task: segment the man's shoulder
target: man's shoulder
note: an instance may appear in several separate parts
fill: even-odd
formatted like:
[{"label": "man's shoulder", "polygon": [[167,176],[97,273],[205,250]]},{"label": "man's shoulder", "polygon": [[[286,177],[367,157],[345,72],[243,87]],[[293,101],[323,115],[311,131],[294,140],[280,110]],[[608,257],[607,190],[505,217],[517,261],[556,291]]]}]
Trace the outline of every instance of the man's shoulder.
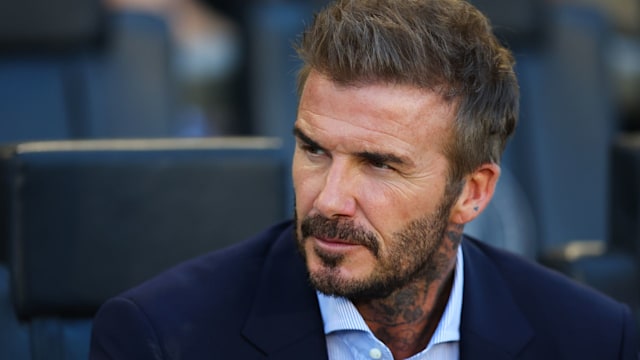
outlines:
[{"label": "man's shoulder", "polygon": [[472,238],[467,237],[468,248],[472,253],[484,255],[497,269],[516,297],[520,294],[524,296],[522,300],[526,301],[543,300],[548,299],[550,306],[574,299],[581,299],[586,306],[593,304],[605,309],[613,307],[618,308],[620,304],[609,297],[559,272],[546,267],[532,260],[499,248],[494,247]]},{"label": "man's shoulder", "polygon": [[[148,312],[160,313],[178,308],[196,313],[221,306],[228,308],[235,306],[240,307],[247,307],[241,303],[246,302],[255,290],[265,263],[278,239],[284,236],[288,236],[291,231],[290,222],[283,222],[275,225],[252,237],[231,246],[205,254],[181,263],[122,293],[118,297],[127,299],[144,308]],[[186,298],[189,305],[183,306]]]},{"label": "man's shoulder", "polygon": [[500,278],[495,280],[505,284],[518,307],[529,320],[533,326],[538,328],[553,327],[552,332],[559,331],[566,331],[567,327],[572,327],[576,324],[581,324],[582,329],[591,326],[607,327],[612,328],[619,326],[628,314],[628,310],[626,306],[606,295],[559,272],[543,266],[534,261],[484,243],[474,239],[465,239],[468,243],[466,249],[470,256],[481,257],[497,270]]},{"label": "man's shoulder", "polygon": [[542,358],[635,359],[636,353],[635,322],[627,306],[585,285],[579,283],[558,272],[548,269],[533,261],[465,236],[463,243],[464,269],[463,327],[466,331],[466,351],[478,350],[469,344],[477,344],[480,338],[483,344],[501,344],[502,349],[522,350],[536,358]]},{"label": "man's shoulder", "polygon": [[257,350],[245,341],[241,333],[256,303],[256,297],[265,282],[262,276],[271,269],[272,276],[277,276],[295,261],[295,244],[293,240],[291,223],[287,222],[276,225],[253,237],[227,248],[209,253],[180,264],[133,288],[107,301],[101,308],[94,319],[92,337],[92,356],[103,359],[103,354],[120,354],[112,358],[142,359],[157,358],[162,354],[184,358],[202,358],[216,353],[221,357],[230,358],[229,353],[242,354],[237,358],[254,358]]}]

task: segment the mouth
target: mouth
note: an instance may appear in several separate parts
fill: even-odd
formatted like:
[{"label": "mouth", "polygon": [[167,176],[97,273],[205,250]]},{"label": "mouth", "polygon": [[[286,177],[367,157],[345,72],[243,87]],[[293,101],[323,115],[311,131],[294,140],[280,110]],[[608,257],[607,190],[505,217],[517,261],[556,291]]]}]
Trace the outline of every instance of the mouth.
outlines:
[{"label": "mouth", "polygon": [[322,253],[328,256],[339,256],[346,255],[347,252],[359,252],[363,249],[367,250],[377,257],[379,249],[378,248],[379,242],[375,234],[369,231],[365,227],[357,226],[352,220],[332,219],[327,219],[319,215],[315,215],[306,218],[299,223],[299,241],[300,245],[306,244],[315,250],[316,253]]},{"label": "mouth", "polygon": [[322,249],[330,251],[338,251],[342,252],[351,250],[360,247],[364,247],[364,245],[355,242],[351,240],[346,239],[334,238],[318,237],[312,236],[311,238],[316,246]]}]

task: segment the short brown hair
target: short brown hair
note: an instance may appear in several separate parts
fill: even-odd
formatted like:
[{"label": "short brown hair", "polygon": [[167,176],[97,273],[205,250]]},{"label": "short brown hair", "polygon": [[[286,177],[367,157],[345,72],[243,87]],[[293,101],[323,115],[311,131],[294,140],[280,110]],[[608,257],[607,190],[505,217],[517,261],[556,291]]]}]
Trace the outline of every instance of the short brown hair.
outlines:
[{"label": "short brown hair", "polygon": [[360,85],[379,82],[405,84],[437,92],[457,106],[457,115],[452,138],[445,150],[450,163],[450,180],[458,182],[482,164],[489,162],[499,163],[507,141],[515,129],[519,108],[519,92],[512,55],[494,36],[488,19],[473,6],[462,0],[337,0],[315,16],[313,22],[303,33],[296,47],[303,64],[299,73],[298,90],[301,94],[308,74],[313,69],[342,85]]}]

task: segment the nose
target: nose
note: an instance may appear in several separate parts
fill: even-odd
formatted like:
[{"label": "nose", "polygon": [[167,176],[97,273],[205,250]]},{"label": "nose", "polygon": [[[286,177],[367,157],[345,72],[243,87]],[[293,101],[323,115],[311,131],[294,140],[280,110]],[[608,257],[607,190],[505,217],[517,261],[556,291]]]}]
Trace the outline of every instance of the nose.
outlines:
[{"label": "nose", "polygon": [[320,191],[314,202],[315,209],[327,218],[338,217],[350,217],[355,215],[357,203],[356,198],[356,191],[358,188],[357,180],[358,176],[356,171],[351,167],[347,161],[339,159],[334,159],[328,168]]}]

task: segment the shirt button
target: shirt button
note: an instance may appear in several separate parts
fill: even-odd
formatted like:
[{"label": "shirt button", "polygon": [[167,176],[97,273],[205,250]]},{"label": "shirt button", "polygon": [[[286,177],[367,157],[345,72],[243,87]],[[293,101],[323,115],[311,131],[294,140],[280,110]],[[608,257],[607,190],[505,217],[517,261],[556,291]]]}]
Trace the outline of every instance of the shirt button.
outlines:
[{"label": "shirt button", "polygon": [[380,359],[382,356],[382,352],[378,349],[376,348],[372,348],[369,352],[369,356],[373,359]]}]

